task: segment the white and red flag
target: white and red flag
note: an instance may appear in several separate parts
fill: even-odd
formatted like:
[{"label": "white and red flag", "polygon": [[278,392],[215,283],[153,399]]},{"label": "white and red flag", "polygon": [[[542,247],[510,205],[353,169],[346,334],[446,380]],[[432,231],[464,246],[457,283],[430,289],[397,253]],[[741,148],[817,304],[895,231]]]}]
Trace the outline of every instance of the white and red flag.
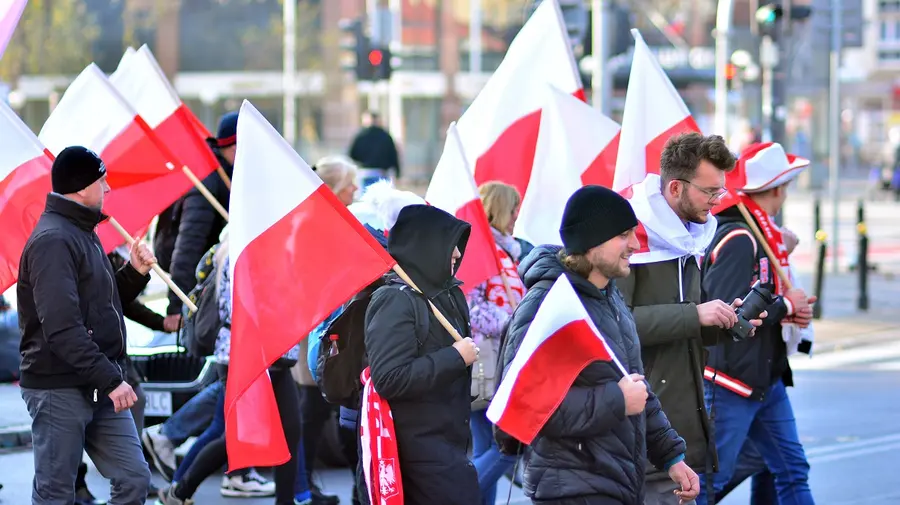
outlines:
[{"label": "white and red flag", "polygon": [[339,306],[394,266],[395,261],[317,176],[308,165],[249,102],[245,101],[240,109],[237,130],[241,141],[237,148],[230,204],[229,265],[232,282],[232,314],[231,345],[225,408],[229,469],[280,465],[290,458],[267,369],[280,357],[294,346]]},{"label": "white and red flag", "polygon": [[500,272],[500,264],[492,231],[461,144],[455,122],[448,129],[444,149],[426,192],[425,199],[429,204],[441,209],[470,224],[471,230],[463,260],[455,276],[463,282],[462,290],[467,293]]},{"label": "white and red flag", "polygon": [[528,191],[524,196],[516,224],[515,235],[536,244],[551,244],[562,245],[559,231],[563,210],[568,199],[577,189],[587,184],[611,186],[614,173],[619,125],[586,103],[552,86],[547,86],[543,91],[545,98],[540,120],[540,132]]},{"label": "white and red flag", "polygon": [[[109,80],[153,131],[164,150],[168,150],[173,162],[178,164],[177,170],[186,165],[200,181],[218,167],[218,162],[206,142],[208,135],[198,132],[195,125],[199,122],[193,113],[182,101],[165,76],[149,48],[145,45],[136,50],[126,51],[116,71],[110,75]],[[184,192],[188,191],[192,185],[189,179],[185,178],[180,184]]]},{"label": "white and red flag", "polygon": [[50,172],[53,158],[41,144],[37,138],[8,105],[0,101],[0,227],[3,231],[3,238],[0,242],[0,294],[16,282],[20,258],[25,244],[44,208],[47,194],[51,192],[51,183]]},{"label": "white and red flag", "polygon": [[0,56],[1,58],[11,38],[27,4],[27,0],[0,0]]},{"label": "white and red flag", "polygon": [[541,304],[487,411],[487,417],[503,431],[525,444],[530,444],[562,402],[578,375],[590,364],[597,361],[604,361],[615,367],[625,376],[629,375],[594,324],[566,275],[561,275],[555,282]]},{"label": "white and red flag", "polygon": [[531,172],[540,124],[540,117],[546,86],[551,84],[564,92],[584,100],[583,85],[572,52],[564,20],[557,0],[545,0],[539,5],[513,40],[502,62],[472,103],[458,121],[459,132],[467,159],[474,163],[474,176],[478,185],[495,180],[515,186],[521,195],[525,195]]},{"label": "white and red flag", "polygon": [[[107,166],[107,180],[112,190],[104,200],[104,213],[113,216],[132,235],[144,230],[154,217],[164,210],[186,191],[191,184],[181,171],[172,171],[174,167],[150,128],[93,62],[72,82],[38,134],[38,138],[54,156],[68,146],[81,145],[98,153]],[[123,239],[109,223],[103,223],[97,230],[107,253],[121,244]]]},{"label": "white and red flag", "polygon": [[637,30],[632,28],[631,32],[635,39],[632,65],[627,89],[619,142],[615,176],[612,189],[627,196],[627,188],[643,181],[646,174],[659,174],[660,157],[667,140],[680,133],[700,131],[684,102]]}]

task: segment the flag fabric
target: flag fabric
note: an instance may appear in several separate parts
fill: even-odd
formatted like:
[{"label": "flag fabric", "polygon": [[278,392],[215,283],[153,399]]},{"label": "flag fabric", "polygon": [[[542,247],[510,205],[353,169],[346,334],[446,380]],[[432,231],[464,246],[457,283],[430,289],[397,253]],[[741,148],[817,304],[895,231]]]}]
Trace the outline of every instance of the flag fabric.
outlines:
[{"label": "flag fabric", "polygon": [[[182,166],[187,166],[201,181],[218,167],[219,163],[206,142],[206,135],[197,131],[195,125],[199,122],[194,114],[182,101],[165,76],[149,48],[145,45],[130,54],[127,51],[116,71],[110,76],[109,80],[151,128],[161,144],[169,151],[169,155],[179,171]],[[181,185],[185,192],[193,185],[183,174],[186,182]]]},{"label": "flag fabric", "polygon": [[1,58],[12,36],[26,6],[28,0],[0,0],[0,58]]},{"label": "flag fabric", "polygon": [[619,125],[582,101],[550,85],[544,89],[545,100],[540,119],[540,129],[528,191],[524,195],[515,229],[515,235],[536,244],[551,244],[562,245],[559,229],[565,204],[571,195],[584,184],[598,184],[608,187],[612,184],[615,162],[615,152],[619,129]]},{"label": "flag fabric", "polygon": [[0,242],[0,294],[17,281],[19,263],[24,246],[44,208],[47,194],[51,192],[50,172],[52,164],[52,157],[44,148],[37,138],[8,105],[0,101],[0,227],[3,231],[3,238]]},{"label": "flag fabric", "polygon": [[562,402],[578,375],[590,364],[596,361],[604,361],[615,367],[625,376],[629,375],[594,324],[566,275],[561,275],[554,283],[541,304],[487,411],[487,417],[503,431],[525,444],[530,444]]},{"label": "flag fabric", "polygon": [[[110,82],[100,69],[93,62],[72,82],[38,134],[40,140],[54,156],[70,145],[81,145],[99,153],[107,167],[107,180],[112,190],[104,200],[104,213],[113,216],[132,235],[147,226],[153,218],[169,206],[186,191],[190,183],[181,171],[173,171],[174,166],[144,120]],[[124,241],[109,223],[103,223],[97,230],[107,254]]]},{"label": "flag fabric", "polygon": [[623,112],[622,129],[619,142],[615,176],[612,189],[626,196],[629,187],[642,181],[647,174],[659,174],[661,153],[667,141],[679,133],[700,131],[684,102],[637,30],[632,28],[635,45]]},{"label": "flag fabric", "polygon": [[360,447],[363,472],[370,503],[374,505],[403,505],[404,501],[398,448],[395,429],[389,404],[375,391],[370,368],[366,367],[360,376],[363,385],[362,400],[362,407],[359,418],[360,432]]},{"label": "flag fabric", "polygon": [[642,264],[666,261],[690,255],[695,258],[699,266],[701,258],[714,237],[717,226],[717,220],[710,214],[706,222],[702,224],[690,222],[684,223],[669,205],[661,191],[661,180],[658,174],[649,174],[643,181],[632,186],[628,200],[639,222],[636,232],[640,247],[630,258],[631,264]]},{"label": "flag fabric", "polygon": [[466,156],[474,165],[474,176],[478,185],[495,180],[515,186],[522,196],[526,193],[534,158],[540,123],[540,111],[546,85],[550,84],[583,100],[584,94],[580,74],[573,56],[565,24],[557,0],[547,0],[540,4],[512,41],[503,60],[457,123]]},{"label": "flag fabric", "polygon": [[280,465],[290,458],[267,369],[280,357],[308,335],[314,327],[355,294],[389,270],[396,262],[255,108],[246,100],[240,109],[237,130],[241,140],[237,148],[230,205],[229,268],[232,281],[232,318],[230,359],[226,392],[226,436],[230,469]]},{"label": "flag fabric", "polygon": [[472,226],[464,257],[455,276],[463,282],[462,290],[467,293],[492,277],[500,274],[500,261],[497,254],[495,240],[467,160],[463,152],[455,123],[450,124],[443,152],[434,172],[425,196],[426,202],[451,214],[458,218],[467,222]]}]

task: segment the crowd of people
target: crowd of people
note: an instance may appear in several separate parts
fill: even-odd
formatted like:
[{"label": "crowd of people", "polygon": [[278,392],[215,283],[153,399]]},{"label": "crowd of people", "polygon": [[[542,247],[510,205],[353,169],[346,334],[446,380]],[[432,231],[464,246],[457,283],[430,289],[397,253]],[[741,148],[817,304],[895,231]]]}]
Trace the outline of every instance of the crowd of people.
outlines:
[{"label": "crowd of people", "polygon": [[[318,160],[313,170],[406,271],[416,288],[390,272],[367,292],[362,318],[345,304],[271,366],[269,371],[291,460],[274,469],[271,482],[253,468],[228,472],[222,479],[222,496],[273,496],[276,505],[339,503],[317,485],[314,469],[318,441],[325,422],[339,409],[342,445],[353,474],[353,504],[472,505],[497,503],[497,482],[517,465],[524,465],[524,493],[536,504],[580,505],[699,504],[716,503],[742,481],[753,478],[753,504],[814,504],[808,482],[809,469],[785,388],[793,385],[787,355],[810,348],[803,336],[815,299],[781,279],[797,238],[771,220],[784,203],[791,180],[804,168],[774,143],[756,143],[736,157],[720,137],[689,133],[670,138],[660,158],[660,172],[632,187],[630,199],[600,186],[585,186],[568,198],[559,227],[562,246],[534,244],[512,236],[522,197],[514,187],[495,180],[478,187],[497,250],[502,272],[478,286],[462,286],[456,277],[472,226],[404,191],[382,188],[382,202],[356,201],[359,162],[339,155]],[[227,223],[195,189],[160,216],[151,248],[139,241],[106,257],[95,234],[107,186],[103,161],[91,151],[73,145],[59,154],[52,167],[53,193],[23,253],[18,286],[18,315],[22,331],[21,391],[33,420],[35,467],[33,504],[63,504],[95,502],[84,485],[82,450],[111,482],[111,504],[138,504],[154,493],[163,505],[190,505],[198,486],[227,463],[224,401],[229,357],[231,311]],[[593,362],[581,372],[531,445],[515,444],[487,418],[487,408],[555,279],[567,276],[595,327],[601,332],[628,375],[606,362]],[[172,294],[166,316],[155,315],[135,301],[156,261],[186,293],[212,271],[221,322],[213,352],[220,377],[159,426],[142,427],[141,388],[125,352],[124,316],[161,331],[178,331],[185,315],[181,300]],[[352,402],[334,405],[323,396],[322,349],[339,320],[364,337],[363,379]],[[773,294],[746,339],[733,336],[741,300],[756,282]],[[235,157],[237,112],[225,115],[209,145],[230,177]],[[390,405],[396,462],[368,450],[373,440],[385,444],[383,429],[370,430],[374,410]],[[230,188],[217,172],[203,182],[227,210]],[[740,208],[734,207],[712,214],[729,191],[741,191]],[[736,166],[747,173],[744,187],[726,187],[726,177]],[[151,489],[150,464],[169,482],[161,490]],[[174,451],[192,435],[198,438],[179,464]],[[434,316],[432,306],[445,317],[448,328]]]}]

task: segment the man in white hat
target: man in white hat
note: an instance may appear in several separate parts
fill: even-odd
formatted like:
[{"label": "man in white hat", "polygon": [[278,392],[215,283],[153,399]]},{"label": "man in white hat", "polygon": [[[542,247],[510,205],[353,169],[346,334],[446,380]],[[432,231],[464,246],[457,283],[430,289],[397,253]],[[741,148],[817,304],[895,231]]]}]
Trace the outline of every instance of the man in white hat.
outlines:
[{"label": "man in white hat", "polygon": [[[793,385],[782,325],[790,323],[802,328],[809,326],[815,297],[808,296],[802,289],[788,288],[778,275],[773,261],[777,261],[785,272],[789,272],[788,257],[790,246],[772,217],[778,213],[785,201],[789,183],[809,164],[808,160],[788,155],[778,143],[758,143],[750,146],[743,152],[731,181],[740,191],[732,206],[718,213],[718,228],[704,258],[703,300],[743,298],[757,279],[776,296],[755,336],[739,341],[724,339],[710,350],[705,372],[707,405],[713,413],[720,470],[712,476],[714,492],[719,493],[733,476],[741,451],[746,441],[751,441],[775,478],[778,500],[781,505],[810,505],[814,503],[808,483],[809,465],[798,436],[793,412],[785,387]],[[750,213],[776,258],[769,257],[737,207],[741,202]],[[705,481],[697,504],[707,505]],[[799,350],[808,352],[809,342]]]}]

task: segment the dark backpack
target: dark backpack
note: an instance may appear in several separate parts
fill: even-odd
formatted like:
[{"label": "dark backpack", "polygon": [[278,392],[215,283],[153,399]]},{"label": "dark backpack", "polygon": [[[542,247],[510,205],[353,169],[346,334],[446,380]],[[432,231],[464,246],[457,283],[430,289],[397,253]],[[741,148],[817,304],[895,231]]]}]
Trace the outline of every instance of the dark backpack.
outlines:
[{"label": "dark backpack", "polygon": [[[378,289],[396,289],[406,293],[413,298],[416,309],[416,340],[420,346],[428,332],[429,318],[428,306],[423,297],[404,284],[385,284],[385,279],[381,278],[353,297],[341,314],[329,324],[326,330],[322,333],[316,363],[316,381],[325,400],[332,404],[338,405],[355,410],[359,408],[362,386],[360,378],[362,372],[368,365],[365,346],[365,316],[372,296]],[[338,353],[334,356],[330,355],[332,335],[336,335]]]},{"label": "dark backpack", "polygon": [[187,305],[182,308],[183,324],[181,342],[189,354],[200,357],[210,356],[214,353],[216,340],[220,329],[223,325],[218,309],[216,280],[217,276],[217,265],[214,258],[218,243],[202,259],[196,274],[197,284],[188,294],[189,299],[199,308],[196,312],[191,312]]},{"label": "dark backpack", "polygon": [[[523,454],[526,446],[517,439],[501,430],[496,424],[493,425],[493,434],[499,450],[503,454],[509,456],[518,456]],[[501,343],[498,358],[497,370],[500,371],[501,378],[505,371],[504,361],[508,342],[508,334],[510,325],[521,303],[507,320],[504,325],[501,332]],[[548,289],[552,286],[554,281],[548,280],[541,280],[529,289],[544,288]],[[496,382],[497,389],[502,382],[502,379]]]}]

